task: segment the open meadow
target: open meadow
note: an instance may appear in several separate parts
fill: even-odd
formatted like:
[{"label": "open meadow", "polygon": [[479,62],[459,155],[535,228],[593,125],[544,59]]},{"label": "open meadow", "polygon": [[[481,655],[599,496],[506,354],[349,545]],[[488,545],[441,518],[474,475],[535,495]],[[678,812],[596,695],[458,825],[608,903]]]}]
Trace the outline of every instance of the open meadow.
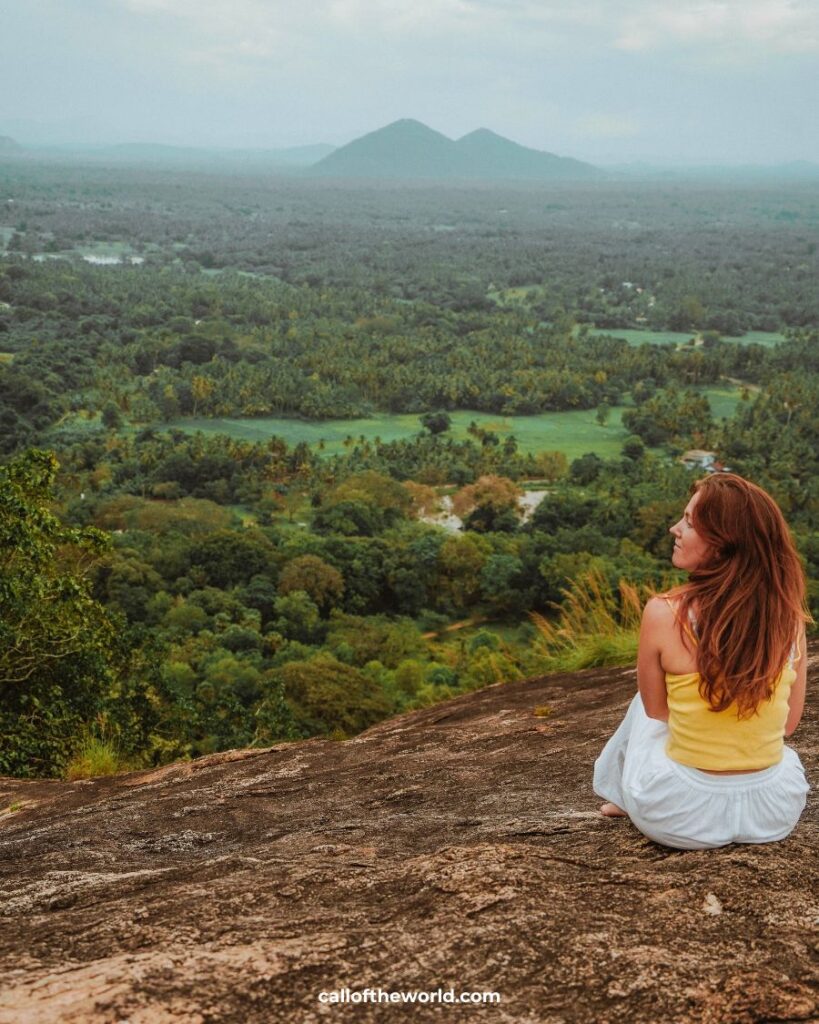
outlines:
[{"label": "open meadow", "polygon": [[[613,406],[605,425],[598,423],[595,409],[559,411],[527,416],[502,416],[467,410],[457,410],[450,413],[452,425],[447,435],[456,440],[467,440],[470,422],[496,434],[501,440],[514,435],[523,454],[536,454],[545,450],[562,451],[570,461],[592,451],[602,458],[616,457],[629,434],[620,421],[621,413],[630,406]],[[166,426],[190,432],[201,431],[206,434],[223,434],[247,441],[264,441],[273,436],[282,437],[290,446],[302,442],[318,447],[326,455],[338,454],[362,437],[371,442],[378,438],[385,442],[411,437],[424,432],[417,414],[385,414],[375,417],[345,420],[335,419],[315,422],[281,418],[186,418],[171,422]],[[730,417],[741,398],[741,389],[733,386],[698,389],[708,399],[714,418]]]}]

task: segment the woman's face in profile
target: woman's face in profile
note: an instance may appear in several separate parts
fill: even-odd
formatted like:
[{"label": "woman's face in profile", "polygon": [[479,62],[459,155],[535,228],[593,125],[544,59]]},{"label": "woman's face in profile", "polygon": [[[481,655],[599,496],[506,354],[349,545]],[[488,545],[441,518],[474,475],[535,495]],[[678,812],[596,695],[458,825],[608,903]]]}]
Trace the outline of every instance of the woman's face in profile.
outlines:
[{"label": "woman's face in profile", "polygon": [[689,571],[695,570],[707,560],[711,548],[697,532],[692,522],[692,514],[701,494],[697,490],[689,501],[680,520],[670,528],[670,532],[675,538],[672,556],[672,564],[677,568]]}]

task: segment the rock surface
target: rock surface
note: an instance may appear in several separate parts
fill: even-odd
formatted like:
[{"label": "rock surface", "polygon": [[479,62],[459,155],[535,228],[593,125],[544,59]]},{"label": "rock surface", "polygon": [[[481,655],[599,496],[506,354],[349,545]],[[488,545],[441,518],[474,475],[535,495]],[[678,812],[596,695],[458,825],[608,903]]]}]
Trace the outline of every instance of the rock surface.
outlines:
[{"label": "rock surface", "polygon": [[[513,1022],[517,1024],[744,1024],[819,1020],[818,805],[813,791],[798,828],[785,842],[693,852],[665,849],[644,838],[627,819],[603,819],[591,787],[592,762],[620,720],[636,688],[634,670],[600,670],[496,686],[384,722],[347,742],[312,740],[255,751],[235,751],[128,775],[79,783],[0,779],[0,1024],[180,1022],[184,1024],[420,1020]],[[498,992],[498,1005],[326,1005],[317,1000],[320,991],[376,989]],[[819,784],[817,699],[809,680],[806,714],[792,740],[814,788]]]}]

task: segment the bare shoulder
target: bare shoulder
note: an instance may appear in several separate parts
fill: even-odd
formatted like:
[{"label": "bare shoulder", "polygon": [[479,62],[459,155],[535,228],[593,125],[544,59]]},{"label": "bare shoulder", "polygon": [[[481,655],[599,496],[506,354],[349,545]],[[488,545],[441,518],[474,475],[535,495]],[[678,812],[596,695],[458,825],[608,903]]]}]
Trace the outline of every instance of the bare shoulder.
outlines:
[{"label": "bare shoulder", "polygon": [[648,600],[643,611],[642,621],[645,626],[671,628],[676,620],[675,613],[669,598],[663,594],[658,594]]},{"label": "bare shoulder", "polygon": [[646,653],[652,651],[659,654],[667,647],[675,626],[674,612],[662,595],[657,595],[648,600],[643,611],[640,632],[640,649]]}]

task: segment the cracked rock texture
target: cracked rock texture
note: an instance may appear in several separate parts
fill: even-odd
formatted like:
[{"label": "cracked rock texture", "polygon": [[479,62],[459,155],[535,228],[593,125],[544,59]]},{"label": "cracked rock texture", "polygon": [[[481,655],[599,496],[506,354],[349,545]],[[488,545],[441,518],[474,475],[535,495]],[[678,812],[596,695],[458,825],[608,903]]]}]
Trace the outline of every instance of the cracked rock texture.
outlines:
[{"label": "cracked rock texture", "polygon": [[[636,687],[634,670],[617,669],[547,677],[496,686],[389,720],[346,742],[318,740],[224,753],[148,771],[78,783],[0,779],[0,1024],[112,1024],[357,1021],[486,1021],[522,1024],[752,1024],[819,1020],[819,818],[814,790],[797,830],[782,843],[687,852],[662,848],[642,836],[627,819],[605,819],[590,786],[593,761],[624,713]],[[499,1005],[322,1005],[319,991],[376,988],[393,991],[498,992]],[[805,715],[792,739],[814,789],[819,783],[817,700],[810,677]],[[812,678],[819,648],[812,645]]]}]

